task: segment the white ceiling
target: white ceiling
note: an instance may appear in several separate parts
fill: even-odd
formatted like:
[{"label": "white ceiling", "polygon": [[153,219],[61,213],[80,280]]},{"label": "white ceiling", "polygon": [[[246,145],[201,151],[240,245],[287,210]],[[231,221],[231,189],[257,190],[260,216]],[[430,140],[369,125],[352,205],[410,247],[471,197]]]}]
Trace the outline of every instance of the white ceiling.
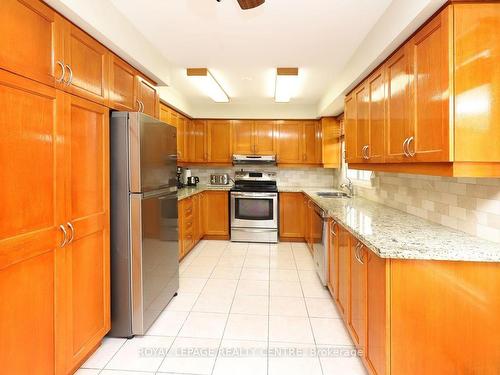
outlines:
[{"label": "white ceiling", "polygon": [[[254,117],[260,114],[264,117],[275,115],[282,117],[296,116],[317,117],[319,101],[335,82],[358,47],[390,4],[392,0],[268,0],[261,7],[243,12],[235,0],[170,0],[110,0],[113,4],[135,27],[170,63],[170,87],[185,97],[193,116],[200,117],[237,116],[247,114]],[[208,67],[230,96],[231,104],[218,104],[203,96],[186,77],[185,71],[186,67]],[[273,103],[275,67],[299,67],[300,84],[297,96],[290,103],[284,104]]]}]

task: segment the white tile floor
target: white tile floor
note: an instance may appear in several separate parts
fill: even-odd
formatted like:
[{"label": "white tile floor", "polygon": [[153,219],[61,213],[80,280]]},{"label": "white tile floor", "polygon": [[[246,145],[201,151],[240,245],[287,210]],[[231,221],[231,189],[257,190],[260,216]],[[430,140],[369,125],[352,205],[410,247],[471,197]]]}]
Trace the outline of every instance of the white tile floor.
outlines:
[{"label": "white tile floor", "polygon": [[128,339],[105,338],[102,345],[76,374],[81,375],[150,375],[155,374],[244,375],[291,375],[295,374],[320,375],[366,375],[365,371],[358,357],[354,356],[353,344],[326,288],[321,285],[314,270],[311,256],[304,243],[281,243],[277,245],[236,243],[224,241],[203,241],[181,262],[179,295],[174,298],[145,336]]}]

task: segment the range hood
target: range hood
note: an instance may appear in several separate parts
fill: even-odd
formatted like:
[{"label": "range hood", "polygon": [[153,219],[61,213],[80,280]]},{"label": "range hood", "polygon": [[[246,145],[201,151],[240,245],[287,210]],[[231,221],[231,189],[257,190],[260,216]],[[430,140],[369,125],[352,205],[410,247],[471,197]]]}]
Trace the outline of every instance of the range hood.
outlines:
[{"label": "range hood", "polygon": [[276,155],[245,155],[233,154],[233,165],[267,165],[276,166]]}]

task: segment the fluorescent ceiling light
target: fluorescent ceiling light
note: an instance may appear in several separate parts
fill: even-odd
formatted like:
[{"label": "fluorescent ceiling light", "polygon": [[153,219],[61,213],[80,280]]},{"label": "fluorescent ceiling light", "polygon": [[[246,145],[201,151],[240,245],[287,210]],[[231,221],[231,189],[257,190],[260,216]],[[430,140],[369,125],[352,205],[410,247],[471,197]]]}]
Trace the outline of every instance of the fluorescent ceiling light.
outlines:
[{"label": "fluorescent ceiling light", "polygon": [[277,68],[276,82],[275,89],[275,101],[280,103],[289,102],[291,98],[296,94],[297,85],[298,81],[298,68]]},{"label": "fluorescent ceiling light", "polygon": [[228,96],[219,84],[208,70],[207,68],[187,68],[187,75],[205,94],[211,98],[216,102],[225,103],[229,102],[229,98]]}]

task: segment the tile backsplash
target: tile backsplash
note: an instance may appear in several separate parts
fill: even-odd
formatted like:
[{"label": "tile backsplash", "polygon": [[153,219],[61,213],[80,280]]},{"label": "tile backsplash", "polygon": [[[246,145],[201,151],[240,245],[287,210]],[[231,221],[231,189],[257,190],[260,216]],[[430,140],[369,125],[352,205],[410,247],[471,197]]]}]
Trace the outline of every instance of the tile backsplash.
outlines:
[{"label": "tile backsplash", "polygon": [[[278,186],[290,186],[313,187],[322,187],[329,188],[333,187],[334,179],[334,170],[319,168],[278,168],[274,167],[258,168],[252,168],[248,167],[245,169],[275,171],[277,172],[277,180]],[[210,174],[223,173],[228,173],[232,179],[234,176],[234,171],[242,169],[239,167],[225,168],[205,167],[191,167],[191,172],[193,176],[199,176],[201,184],[208,184],[209,182]]]},{"label": "tile backsplash", "polygon": [[489,240],[500,243],[500,179],[453,178],[443,177],[375,172],[372,188],[357,186],[356,188],[358,195],[371,200],[409,213],[452,228]]}]

